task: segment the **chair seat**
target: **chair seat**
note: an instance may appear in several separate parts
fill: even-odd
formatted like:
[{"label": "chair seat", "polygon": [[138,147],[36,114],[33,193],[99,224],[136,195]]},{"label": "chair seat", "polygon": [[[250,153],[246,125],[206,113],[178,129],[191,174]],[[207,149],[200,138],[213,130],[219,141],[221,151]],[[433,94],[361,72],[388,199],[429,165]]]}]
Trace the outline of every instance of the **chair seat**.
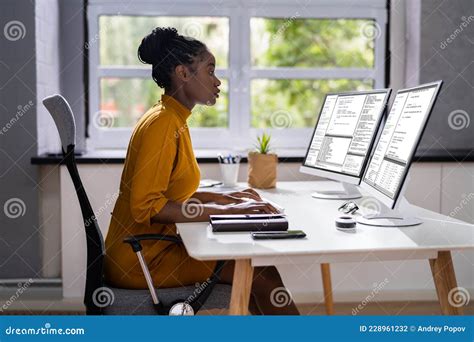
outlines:
[{"label": "chair seat", "polygon": [[[109,287],[113,294],[113,301],[111,305],[104,307],[103,312],[106,315],[157,315],[153,307],[150,292],[147,290],[134,290]],[[232,286],[223,284],[216,284],[201,310],[216,309],[225,309],[229,307],[231,290]],[[179,299],[186,299],[192,294],[196,295],[196,286],[186,286],[175,288],[163,288],[157,289],[158,298],[163,304],[168,305]]]}]

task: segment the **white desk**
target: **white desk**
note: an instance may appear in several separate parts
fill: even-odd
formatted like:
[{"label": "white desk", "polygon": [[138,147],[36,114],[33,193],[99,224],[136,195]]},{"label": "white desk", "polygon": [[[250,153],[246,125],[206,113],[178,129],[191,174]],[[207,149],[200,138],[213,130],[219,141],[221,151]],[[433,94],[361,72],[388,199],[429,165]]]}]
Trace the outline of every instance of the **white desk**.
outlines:
[{"label": "white desk", "polygon": [[[313,263],[325,263],[420,259],[429,259],[439,301],[444,314],[461,314],[461,308],[453,307],[448,300],[448,293],[450,289],[457,287],[450,251],[461,249],[474,249],[474,226],[422,208],[411,206],[412,215],[422,218],[424,223],[418,226],[401,228],[386,228],[357,225],[355,233],[341,232],[335,228],[334,219],[342,214],[336,209],[345,201],[341,200],[325,200],[312,198],[311,193],[316,190],[327,190],[334,186],[334,182],[321,181],[317,182],[278,182],[276,189],[258,190],[261,195],[283,206],[290,225],[289,229],[303,229],[306,233],[308,238],[299,240],[273,240],[253,241],[248,233],[212,233],[207,222],[191,223],[181,223],[177,226],[190,257],[200,260],[236,260],[230,310],[230,314],[247,314],[253,271],[253,267],[284,264]],[[365,197],[354,202],[358,203],[374,203]]]}]

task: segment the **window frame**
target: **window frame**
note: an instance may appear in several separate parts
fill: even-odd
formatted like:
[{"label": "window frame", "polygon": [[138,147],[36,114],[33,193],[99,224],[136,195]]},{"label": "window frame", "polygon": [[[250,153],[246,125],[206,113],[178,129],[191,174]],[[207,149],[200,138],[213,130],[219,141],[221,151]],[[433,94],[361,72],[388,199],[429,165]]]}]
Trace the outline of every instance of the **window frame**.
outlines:
[{"label": "window frame", "polygon": [[[228,85],[228,128],[190,128],[194,148],[203,149],[221,148],[242,151],[252,147],[257,135],[263,131],[272,133],[273,147],[277,149],[306,149],[314,127],[305,128],[263,129],[251,127],[251,93],[250,88],[252,79],[325,79],[329,78],[362,79],[370,78],[374,80],[374,88],[385,88],[386,35],[387,10],[383,1],[372,0],[358,1],[340,0],[324,1],[304,6],[304,13],[282,0],[274,0],[270,8],[267,2],[258,0],[249,1],[203,0],[176,0],[172,2],[160,0],[135,0],[132,7],[129,0],[89,0],[87,14],[89,51],[89,112],[92,118],[100,109],[100,78],[105,77],[138,78],[151,79],[150,66],[100,66],[99,16],[104,15],[145,16],[160,16],[227,17],[229,24],[229,44],[227,68],[216,68],[216,76],[227,79]],[[297,19],[363,19],[374,20],[380,30],[380,35],[374,42],[374,68],[295,68],[287,67],[265,68],[251,68],[250,21],[252,17],[288,19],[297,14]],[[92,149],[123,149],[127,148],[133,127],[101,129],[93,125],[91,118],[88,129],[89,133],[88,147]],[[315,108],[315,116],[319,109]],[[242,46],[249,47],[243,50]]]}]

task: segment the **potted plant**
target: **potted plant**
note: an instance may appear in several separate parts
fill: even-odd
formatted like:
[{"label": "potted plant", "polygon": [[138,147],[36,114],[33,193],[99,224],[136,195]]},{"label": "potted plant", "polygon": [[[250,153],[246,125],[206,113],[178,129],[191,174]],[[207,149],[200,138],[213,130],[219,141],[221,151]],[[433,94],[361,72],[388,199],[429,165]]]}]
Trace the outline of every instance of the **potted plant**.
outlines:
[{"label": "potted plant", "polygon": [[257,137],[256,150],[248,152],[248,182],[251,187],[264,189],[276,187],[277,170],[278,158],[276,154],[270,151],[270,143],[271,137],[269,134],[263,133],[262,135]]}]

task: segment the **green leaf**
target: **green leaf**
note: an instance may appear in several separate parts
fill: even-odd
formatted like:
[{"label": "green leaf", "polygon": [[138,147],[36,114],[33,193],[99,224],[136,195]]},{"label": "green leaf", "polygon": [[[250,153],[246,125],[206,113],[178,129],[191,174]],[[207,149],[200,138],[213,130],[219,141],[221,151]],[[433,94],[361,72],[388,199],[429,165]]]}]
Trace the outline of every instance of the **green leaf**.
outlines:
[{"label": "green leaf", "polygon": [[264,132],[261,136],[257,136],[257,142],[255,145],[257,153],[258,152],[262,154],[266,154],[268,153],[270,149],[270,145],[271,135]]}]

